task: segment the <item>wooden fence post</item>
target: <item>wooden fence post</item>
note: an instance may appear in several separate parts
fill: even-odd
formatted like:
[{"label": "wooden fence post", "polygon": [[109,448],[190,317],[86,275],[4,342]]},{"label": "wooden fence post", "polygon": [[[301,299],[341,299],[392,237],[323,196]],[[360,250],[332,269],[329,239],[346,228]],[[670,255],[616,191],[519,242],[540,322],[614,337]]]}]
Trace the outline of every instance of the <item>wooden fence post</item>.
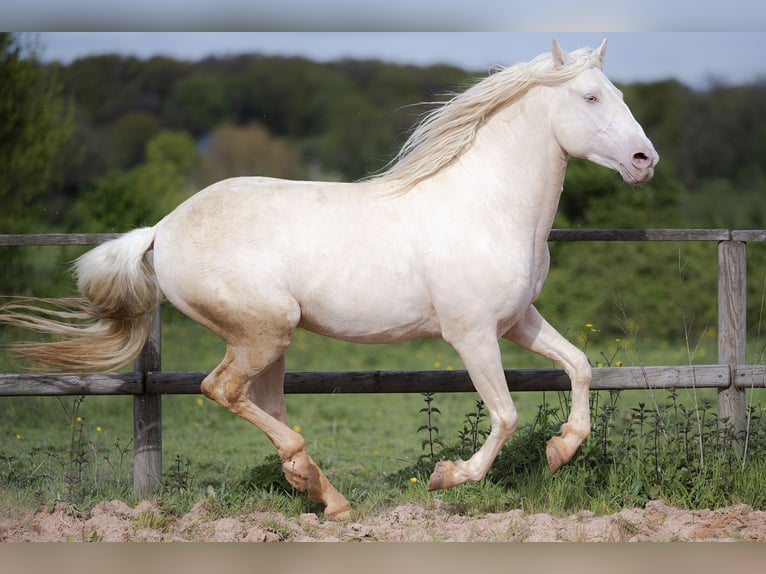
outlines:
[{"label": "wooden fence post", "polygon": [[142,393],[134,396],[134,454],[133,475],[134,493],[141,497],[148,497],[155,492],[160,483],[162,470],[162,425],[161,394],[146,393],[148,372],[161,370],[161,329],[160,312],[158,308],[152,332],[141,353],[134,362],[134,371],[142,374]]},{"label": "wooden fence post", "polygon": [[746,427],[746,403],[744,390],[736,387],[736,366],[746,363],[746,288],[747,266],[746,243],[742,241],[721,241],[718,246],[718,363],[724,365],[728,365],[731,373],[729,387],[718,392],[718,413],[719,421],[727,420],[739,437]]}]

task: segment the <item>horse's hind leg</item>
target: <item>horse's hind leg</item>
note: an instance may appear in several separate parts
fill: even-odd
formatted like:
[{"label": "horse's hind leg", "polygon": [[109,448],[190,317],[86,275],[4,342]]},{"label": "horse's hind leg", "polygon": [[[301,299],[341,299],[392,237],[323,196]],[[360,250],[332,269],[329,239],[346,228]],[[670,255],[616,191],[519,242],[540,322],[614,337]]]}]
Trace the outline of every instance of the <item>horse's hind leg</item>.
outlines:
[{"label": "horse's hind leg", "polygon": [[260,374],[257,378],[257,380],[250,383],[248,389],[248,396],[257,406],[276,419],[286,425],[288,425],[288,420],[284,392],[285,354],[283,353],[280,357]]},{"label": "horse's hind leg", "polygon": [[284,357],[284,345],[270,354],[264,354],[263,350],[236,348],[229,345],[223,362],[202,382],[202,390],[205,395],[262,430],[278,450],[286,478],[298,490],[307,492],[311,500],[324,502],[325,514],[330,517],[341,518],[347,516],[350,510],[350,504],[330,483],[326,477],[306,452],[303,436],[288,427],[283,395]]},{"label": "horse's hind leg", "polygon": [[578,447],[590,433],[589,392],[592,372],[586,356],[559,333],[544,319],[534,307],[530,306],[526,314],[504,337],[509,339],[530,350],[560,363],[571,379],[571,410],[568,421],[561,426],[562,435],[551,438],[548,443],[546,453],[550,471],[554,472],[571,459]]}]

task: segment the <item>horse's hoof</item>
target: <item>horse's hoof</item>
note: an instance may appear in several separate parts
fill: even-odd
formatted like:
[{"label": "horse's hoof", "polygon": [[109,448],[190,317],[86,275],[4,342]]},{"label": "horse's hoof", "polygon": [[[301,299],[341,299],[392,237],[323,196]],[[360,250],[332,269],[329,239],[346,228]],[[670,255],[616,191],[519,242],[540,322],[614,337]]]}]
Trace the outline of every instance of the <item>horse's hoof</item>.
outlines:
[{"label": "horse's hoof", "polygon": [[325,517],[331,520],[338,521],[348,521],[351,517],[351,511],[352,509],[350,504],[347,501],[345,504],[334,506],[336,505],[329,505],[325,508],[324,513]]},{"label": "horse's hoof", "polygon": [[563,450],[565,446],[564,442],[561,438],[556,436],[551,438],[547,444],[546,455],[551,474],[556,472],[568,461],[564,459]]},{"label": "horse's hoof", "polygon": [[454,485],[452,484],[454,464],[450,461],[440,461],[435,466],[434,470],[429,479],[428,487],[428,491],[440,490],[449,488]]}]

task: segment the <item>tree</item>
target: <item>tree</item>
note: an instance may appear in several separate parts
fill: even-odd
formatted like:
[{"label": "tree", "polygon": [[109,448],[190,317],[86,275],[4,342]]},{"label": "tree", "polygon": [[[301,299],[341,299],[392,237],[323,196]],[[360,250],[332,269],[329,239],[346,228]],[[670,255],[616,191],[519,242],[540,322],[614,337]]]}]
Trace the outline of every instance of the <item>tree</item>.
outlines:
[{"label": "tree", "polygon": [[25,45],[22,38],[12,33],[0,33],[0,205],[4,206],[0,214],[0,228],[6,233],[24,232],[45,221],[43,200],[63,168],[57,161],[59,153],[71,134],[71,115],[66,113],[58,82],[40,66],[33,48]]},{"label": "tree", "polygon": [[124,232],[136,227],[153,225],[186,198],[192,190],[189,182],[198,162],[198,157],[195,143],[187,133],[163,131],[148,143],[146,151],[146,161],[130,171],[114,171],[96,180],[90,188],[80,194],[74,210],[72,226],[79,231],[90,232]]},{"label": "tree", "polygon": [[228,124],[214,130],[207,141],[207,148],[203,165],[202,183],[207,184],[229,177],[254,175],[292,179],[303,178],[304,170],[296,153],[283,141],[272,136],[266,128],[256,121],[247,126],[241,127]]},{"label": "tree", "polygon": [[110,131],[110,164],[117,169],[128,169],[136,166],[144,160],[147,144],[161,129],[161,124],[155,115],[142,111],[132,111],[117,119],[112,125]]},{"label": "tree", "polygon": [[201,136],[217,125],[229,120],[230,112],[225,92],[225,86],[220,78],[216,75],[203,72],[194,72],[179,81],[166,102],[164,113],[167,123],[174,129],[184,129],[196,136]]}]

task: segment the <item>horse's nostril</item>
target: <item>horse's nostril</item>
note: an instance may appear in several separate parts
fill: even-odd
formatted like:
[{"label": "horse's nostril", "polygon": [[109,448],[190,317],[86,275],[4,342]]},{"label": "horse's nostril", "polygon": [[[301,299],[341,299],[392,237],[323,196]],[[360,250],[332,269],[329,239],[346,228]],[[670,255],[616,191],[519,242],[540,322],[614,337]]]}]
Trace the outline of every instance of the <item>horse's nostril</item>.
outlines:
[{"label": "horse's nostril", "polygon": [[637,168],[643,168],[651,164],[651,159],[646,153],[642,152],[637,152],[633,154],[633,159],[632,164]]}]

